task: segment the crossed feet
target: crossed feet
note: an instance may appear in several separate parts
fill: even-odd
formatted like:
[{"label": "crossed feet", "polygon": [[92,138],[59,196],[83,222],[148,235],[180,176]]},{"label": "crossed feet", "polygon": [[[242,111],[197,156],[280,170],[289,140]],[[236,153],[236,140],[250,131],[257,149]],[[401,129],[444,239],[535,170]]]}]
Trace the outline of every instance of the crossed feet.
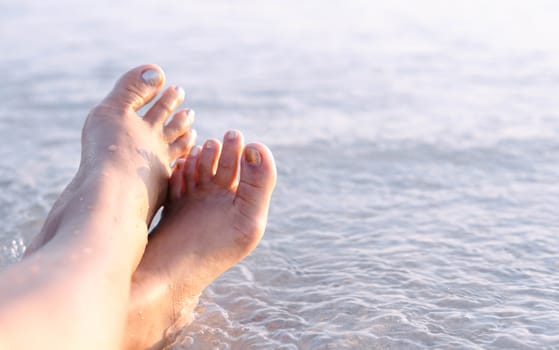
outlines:
[{"label": "crossed feet", "polygon": [[[178,322],[189,323],[183,316],[191,314],[202,291],[218,276],[249,254],[259,242],[265,229],[271,193],[275,185],[276,171],[272,154],[264,145],[255,143],[244,146],[242,135],[236,130],[227,131],[221,144],[218,140],[207,140],[202,147],[194,145],[195,132],[189,128],[193,121],[193,113],[186,109],[176,112],[169,122],[165,122],[185,97],[181,88],[169,87],[141,119],[135,112],[150,101],[160,90],[164,82],[164,75],[158,66],[148,65],[132,69],[120,79],[111,93],[90,113],[83,129],[82,144],[82,158],[77,175],[58,200],[48,217],[42,231],[33,241],[26,252],[26,257],[55,239],[63,240],[60,228],[68,219],[68,212],[75,203],[87,202],[93,194],[83,190],[83,183],[116,176],[120,186],[126,186],[124,203],[134,203],[131,207],[119,207],[123,216],[136,216],[142,223],[120,248],[134,251],[130,256],[132,272],[124,347],[130,349],[157,349],[165,346],[165,331]],[[145,243],[147,230],[155,212],[162,204],[164,208],[162,218]],[[177,163],[173,169],[169,166],[175,159]],[[125,234],[121,232],[110,232],[116,236]],[[89,207],[97,205],[92,199]]]}]

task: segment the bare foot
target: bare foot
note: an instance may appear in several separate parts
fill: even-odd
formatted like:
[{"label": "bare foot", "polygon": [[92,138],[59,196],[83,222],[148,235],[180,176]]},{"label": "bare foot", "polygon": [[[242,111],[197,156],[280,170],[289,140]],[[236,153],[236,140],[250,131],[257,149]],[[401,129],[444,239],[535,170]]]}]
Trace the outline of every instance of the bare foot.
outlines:
[{"label": "bare foot", "polygon": [[242,135],[237,131],[230,131],[224,136],[223,146],[216,140],[207,140],[202,149],[194,147],[186,160],[180,161],[170,180],[169,198],[166,204],[162,220],[150,236],[148,245],[139,267],[133,277],[126,339],[127,349],[158,349],[165,345],[165,331],[176,322],[189,323],[188,319],[180,320],[181,316],[191,314],[202,291],[216,278],[251,252],[261,239],[265,228],[271,194],[275,185],[276,173],[274,161],[271,152],[262,144],[249,144],[243,149]]},{"label": "bare foot", "polygon": [[[90,112],[83,129],[81,162],[77,173],[55,204],[48,216],[40,234],[33,241],[21,263],[3,271],[4,284],[0,288],[0,299],[11,301],[3,309],[0,327],[18,345],[7,348],[38,348],[48,338],[55,344],[57,340],[63,339],[64,348],[85,348],[83,339],[87,339],[88,348],[113,349],[121,344],[130,296],[131,277],[139,263],[147,243],[148,224],[156,210],[165,199],[171,170],[169,164],[175,159],[188,153],[194,140],[189,128],[193,116],[186,110],[178,111],[167,125],[167,120],[185,96],[181,88],[169,87],[141,119],[136,112],[159,92],[164,83],[164,74],[158,66],[146,65],[131,70],[121,77],[110,94]],[[20,315],[39,338],[26,336],[27,328],[17,327],[18,323],[9,322],[15,315]],[[52,326],[43,328],[58,311],[62,314]]]},{"label": "bare foot", "polygon": [[[109,95],[89,113],[82,132],[82,156],[79,169],[75,177],[62,194],[49,214],[41,232],[32,242],[26,251],[26,256],[48,243],[52,238],[63,234],[60,229],[71,224],[78,208],[82,208],[81,212],[92,212],[101,209],[96,201],[102,196],[97,192],[111,188],[112,194],[108,193],[106,211],[116,203],[125,208],[122,214],[128,216],[127,220],[136,220],[140,229],[135,232],[110,232],[114,235],[130,235],[128,250],[134,251],[136,266],[144,249],[147,237],[147,228],[154,213],[164,200],[171,171],[169,165],[171,161],[187,153],[193,145],[195,135],[191,133],[189,128],[193,120],[193,113],[187,109],[178,111],[167,126],[165,122],[174,110],[184,100],[184,91],[178,87],[168,87],[159,99],[141,119],[135,112],[151,100],[160,90],[164,83],[164,75],[160,68],[154,65],[144,65],[131,70],[121,77]],[[74,235],[81,227],[76,223],[71,231]]]}]

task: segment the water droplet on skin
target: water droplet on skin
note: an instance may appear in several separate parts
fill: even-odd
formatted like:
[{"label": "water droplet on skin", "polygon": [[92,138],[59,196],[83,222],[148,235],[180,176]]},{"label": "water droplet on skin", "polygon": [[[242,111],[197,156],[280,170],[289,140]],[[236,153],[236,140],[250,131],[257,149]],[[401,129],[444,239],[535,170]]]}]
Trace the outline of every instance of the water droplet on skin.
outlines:
[{"label": "water droplet on skin", "polygon": [[115,145],[110,145],[107,149],[108,151],[113,152],[117,150],[119,148]]},{"label": "water droplet on skin", "polygon": [[79,197],[79,200],[82,201],[83,201],[84,198],[83,197]]}]

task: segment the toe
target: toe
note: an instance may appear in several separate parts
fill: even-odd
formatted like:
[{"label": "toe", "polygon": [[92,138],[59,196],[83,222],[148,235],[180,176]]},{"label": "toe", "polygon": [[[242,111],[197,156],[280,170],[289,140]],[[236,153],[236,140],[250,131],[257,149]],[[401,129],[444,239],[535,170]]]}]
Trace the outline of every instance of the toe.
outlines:
[{"label": "toe", "polygon": [[186,160],[181,158],[177,160],[170,179],[169,180],[169,199],[172,201],[177,200],[181,197],[184,192],[184,184],[183,184],[185,164],[186,164]]},{"label": "toe", "polygon": [[169,153],[172,160],[185,155],[189,153],[195,142],[197,134],[195,129],[193,129],[188,131],[173,142],[169,146]]},{"label": "toe", "polygon": [[253,230],[249,230],[248,236],[251,232],[262,233],[266,224],[268,209],[271,196],[276,180],[276,170],[274,160],[270,151],[266,146],[256,143],[246,145],[241,162],[240,180],[235,199],[235,205],[244,218],[249,218],[253,219]]},{"label": "toe", "polygon": [[201,151],[201,146],[194,146],[191,150],[186,160],[184,167],[183,175],[183,179],[185,186],[185,191],[187,194],[192,193],[195,189],[197,184],[198,178],[198,168]]},{"label": "toe", "polygon": [[212,183],[213,177],[215,173],[218,158],[220,153],[221,145],[219,141],[214,139],[210,139],[205,142],[201,152],[199,164],[199,180],[198,182],[200,186],[204,187]]},{"label": "toe", "polygon": [[242,148],[242,136],[240,132],[235,130],[230,130],[225,135],[223,141],[223,146],[216,172],[214,180],[217,185],[224,188],[231,188],[237,178],[239,164]]},{"label": "toe", "polygon": [[101,105],[121,110],[126,110],[130,109],[137,110],[151,100],[159,91],[165,80],[163,72],[157,65],[144,65],[135,68],[127,72],[118,80],[113,89],[103,101]]},{"label": "toe", "polygon": [[183,89],[179,87],[175,86],[171,86],[165,90],[165,91],[159,99],[148,111],[144,116],[144,120],[153,124],[163,124],[166,120],[177,107],[183,102],[185,94]]},{"label": "toe", "polygon": [[169,143],[175,140],[179,137],[183,135],[188,131],[194,120],[194,110],[187,109],[183,109],[176,113],[173,117],[169,124],[165,126],[163,131],[166,139]]}]

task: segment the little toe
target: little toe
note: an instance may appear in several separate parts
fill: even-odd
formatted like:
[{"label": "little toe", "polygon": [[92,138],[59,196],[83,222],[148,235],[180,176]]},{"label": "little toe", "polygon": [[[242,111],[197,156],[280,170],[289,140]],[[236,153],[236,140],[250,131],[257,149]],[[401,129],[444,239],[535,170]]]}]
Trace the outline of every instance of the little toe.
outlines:
[{"label": "little toe", "polygon": [[121,110],[126,110],[131,109],[135,111],[150,101],[159,91],[163,85],[165,80],[164,73],[158,66],[149,64],[137,67],[127,72],[118,80],[113,89],[105,98],[100,105]]},{"label": "little toe", "polygon": [[147,112],[143,118],[148,122],[154,124],[163,124],[166,120],[177,107],[183,102],[185,94],[184,90],[180,87],[176,86],[171,86],[165,90],[161,97],[155,103]]},{"label": "little toe", "polygon": [[188,131],[194,120],[194,110],[188,109],[183,109],[176,113],[173,117],[171,121],[165,126],[163,131],[166,139],[169,143],[175,140],[179,137],[183,135]]},{"label": "little toe", "polygon": [[186,160],[182,158],[179,158],[176,163],[171,176],[169,180],[169,199],[172,201],[177,200],[181,197],[184,192],[184,171],[186,163]]},{"label": "little toe", "polygon": [[197,134],[196,130],[191,129],[177,139],[169,145],[169,152],[171,159],[176,159],[189,153],[195,142]]},{"label": "little toe", "polygon": [[[245,147],[241,161],[240,180],[235,199],[235,204],[244,218],[252,220],[252,230],[247,230],[247,235],[253,233],[262,234],[266,223],[269,204],[271,196],[276,180],[276,171],[275,164],[271,151],[265,146],[258,143],[252,143]],[[256,244],[257,242],[250,241]]]},{"label": "little toe", "polygon": [[219,141],[214,139],[210,139],[205,142],[201,152],[199,164],[199,180],[198,182],[200,186],[204,187],[212,183],[216,168],[219,155],[221,149],[221,145]]},{"label": "little toe", "polygon": [[201,146],[194,146],[191,150],[185,162],[183,174],[183,179],[185,186],[185,193],[192,193],[195,189],[197,185],[198,179],[198,168],[201,151]]},{"label": "little toe", "polygon": [[223,146],[216,172],[214,180],[217,185],[224,188],[231,188],[236,181],[239,167],[239,161],[241,154],[243,141],[242,138],[242,134],[236,130],[230,130],[225,135],[223,139]]}]

